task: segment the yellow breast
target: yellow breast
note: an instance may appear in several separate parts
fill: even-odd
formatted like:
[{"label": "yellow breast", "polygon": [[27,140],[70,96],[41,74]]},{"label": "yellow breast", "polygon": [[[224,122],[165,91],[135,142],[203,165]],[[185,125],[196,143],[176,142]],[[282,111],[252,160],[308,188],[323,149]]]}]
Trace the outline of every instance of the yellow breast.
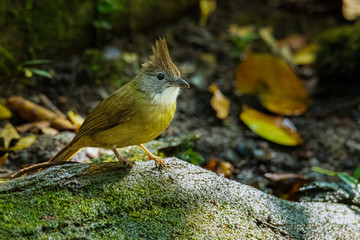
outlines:
[{"label": "yellow breast", "polygon": [[98,133],[92,136],[92,143],[93,147],[111,148],[115,145],[119,148],[127,146],[136,145],[148,142],[154,139],[164,132],[171,122],[175,112],[176,106],[176,102],[171,105],[144,104],[129,121],[125,122],[114,127]]}]

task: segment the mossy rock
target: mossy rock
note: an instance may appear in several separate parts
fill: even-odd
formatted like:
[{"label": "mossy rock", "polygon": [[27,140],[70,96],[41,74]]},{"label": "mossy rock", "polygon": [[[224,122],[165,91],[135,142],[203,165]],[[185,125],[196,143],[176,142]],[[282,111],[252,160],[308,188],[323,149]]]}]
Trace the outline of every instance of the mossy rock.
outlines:
[{"label": "mossy rock", "polygon": [[344,88],[353,88],[355,85],[360,87],[360,78],[359,80],[360,72],[360,22],[353,25],[344,26],[326,31],[319,35],[318,39],[319,49],[316,60],[316,70],[320,79],[320,83],[324,86],[331,89],[331,88],[336,89],[340,86]]},{"label": "mossy rock", "polygon": [[354,206],[330,203],[300,203],[284,201],[248,186],[226,179],[206,170],[174,158],[165,159],[169,172],[156,168],[153,161],[137,162],[133,171],[114,162],[91,164],[74,163],[48,168],[39,173],[9,181],[0,182],[0,235],[2,239],[354,239],[360,237],[358,208]]}]

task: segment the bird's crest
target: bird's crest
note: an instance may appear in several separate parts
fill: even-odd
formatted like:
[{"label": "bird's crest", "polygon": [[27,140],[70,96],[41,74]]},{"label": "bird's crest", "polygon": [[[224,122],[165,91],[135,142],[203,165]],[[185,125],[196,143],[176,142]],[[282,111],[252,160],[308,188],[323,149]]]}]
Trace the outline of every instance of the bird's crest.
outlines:
[{"label": "bird's crest", "polygon": [[142,68],[146,71],[151,72],[159,68],[163,68],[169,73],[175,76],[176,77],[180,77],[180,71],[172,61],[170,57],[166,41],[164,38],[158,38],[160,39],[156,40],[155,47],[154,46],[152,47],[153,53],[152,57],[150,55],[150,60],[142,64]]}]

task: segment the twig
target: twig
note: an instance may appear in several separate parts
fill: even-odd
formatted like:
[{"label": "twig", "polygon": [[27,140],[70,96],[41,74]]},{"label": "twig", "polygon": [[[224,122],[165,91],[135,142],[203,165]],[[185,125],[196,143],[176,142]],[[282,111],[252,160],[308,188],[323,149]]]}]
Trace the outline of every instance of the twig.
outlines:
[{"label": "twig", "polygon": [[69,164],[75,163],[79,163],[78,162],[70,161],[65,161],[63,162],[47,162],[35,164],[26,168],[20,170],[9,177],[9,179],[12,179],[27,175],[34,173],[38,170],[40,171],[44,169],[44,168],[48,168],[53,166]]},{"label": "twig", "polygon": [[316,114],[315,113],[315,117],[322,118],[327,117],[332,114],[333,114],[339,110],[341,109],[348,108],[349,108],[355,105],[360,103],[360,97],[357,98],[349,101],[347,101],[334,105],[329,109],[324,110]]},{"label": "twig", "polygon": [[53,104],[47,96],[43,94],[39,94],[40,99],[44,105],[45,106],[52,111],[59,117],[65,119],[67,119],[66,115]]}]

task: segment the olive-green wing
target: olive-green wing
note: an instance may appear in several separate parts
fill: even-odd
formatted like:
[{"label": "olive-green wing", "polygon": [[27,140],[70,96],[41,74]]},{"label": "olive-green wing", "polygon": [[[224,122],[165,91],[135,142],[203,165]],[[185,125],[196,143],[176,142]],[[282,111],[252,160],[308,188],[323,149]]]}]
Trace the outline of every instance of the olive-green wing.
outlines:
[{"label": "olive-green wing", "polygon": [[77,134],[74,138],[72,142],[74,142],[83,136],[95,134],[95,133],[106,130],[120,124],[128,121],[132,118],[135,113],[135,102],[134,89],[131,88],[131,85],[127,84],[113,94],[108,98],[96,106],[89,114],[84,121],[79,130]]}]

